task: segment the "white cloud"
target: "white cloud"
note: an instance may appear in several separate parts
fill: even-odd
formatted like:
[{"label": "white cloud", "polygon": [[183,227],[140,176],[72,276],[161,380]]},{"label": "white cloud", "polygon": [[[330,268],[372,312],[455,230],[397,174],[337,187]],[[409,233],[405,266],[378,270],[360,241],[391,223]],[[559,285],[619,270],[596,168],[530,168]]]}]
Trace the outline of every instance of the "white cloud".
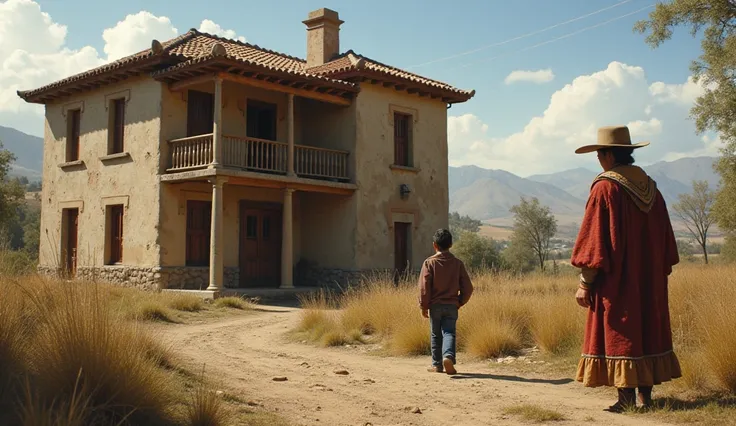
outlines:
[{"label": "white cloud", "polygon": [[150,48],[152,39],[156,39],[162,41],[168,40],[178,35],[178,30],[173,25],[168,17],[157,17],[146,11],[141,11],[136,14],[129,14],[123,20],[118,22],[114,27],[105,29],[102,35],[105,42],[104,51],[108,56],[108,61],[113,61],[145,49]]},{"label": "white cloud", "polygon": [[512,71],[504,80],[505,84],[509,85],[518,82],[529,82],[537,84],[541,84],[551,82],[555,76],[551,69],[545,69],[536,71],[518,70]]},{"label": "white cloud", "polygon": [[225,30],[219,25],[212,21],[208,19],[204,19],[201,23],[198,29],[199,31],[211,34],[230,39],[234,39],[242,42],[246,42],[246,38],[242,36],[238,36],[234,30]]},{"label": "white cloud", "polygon": [[595,142],[598,126],[625,124],[629,126],[634,142],[649,140],[651,145],[636,151],[635,158],[642,164],[694,155],[715,155],[721,143],[715,136],[698,137],[695,132],[694,122],[687,117],[694,101],[703,91],[703,87],[689,79],[682,84],[648,83],[643,68],[612,61],[605,70],[578,77],[553,94],[544,113],[532,118],[521,131],[506,136],[489,134],[489,126],[476,116],[470,114],[448,118],[449,163],[454,166],[472,164],[483,167],[504,169],[525,176],[536,173],[546,173],[579,166],[598,167],[595,155],[574,155],[575,147]]},{"label": "white cloud", "polygon": [[[102,35],[104,56],[90,45],[75,49],[66,46],[67,27],[54,21],[50,15],[42,11],[38,3],[32,0],[7,0],[0,3],[0,124],[39,136],[43,134],[43,106],[26,103],[16,95],[16,91],[33,89],[148,48],[153,38],[163,41],[178,36],[178,30],[167,17],[158,17],[146,11],[128,15],[112,27],[105,30]],[[200,29],[218,30],[220,35],[239,39],[232,30],[224,30],[211,20],[203,20]]]}]

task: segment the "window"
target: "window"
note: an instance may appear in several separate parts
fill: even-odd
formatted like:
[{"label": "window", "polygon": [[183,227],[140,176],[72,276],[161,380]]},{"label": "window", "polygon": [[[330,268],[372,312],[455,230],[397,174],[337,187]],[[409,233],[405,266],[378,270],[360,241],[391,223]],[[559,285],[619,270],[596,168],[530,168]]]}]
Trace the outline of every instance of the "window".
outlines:
[{"label": "window", "polygon": [[80,132],[81,110],[79,109],[69,110],[67,114],[67,133],[66,156],[66,162],[71,162],[79,160],[80,142]]},{"label": "window", "polygon": [[213,133],[214,113],[214,95],[210,93],[193,90],[189,90],[187,97],[187,137]]},{"label": "window", "polygon": [[108,154],[124,153],[125,108],[126,102],[125,98],[111,99],[110,112],[110,133]]},{"label": "window", "polygon": [[247,109],[247,137],[276,141],[277,139],[277,105],[253,100],[248,100]]},{"label": "window", "polygon": [[411,116],[406,114],[395,112],[394,115],[394,164],[396,165],[409,167],[411,165],[410,152],[410,128]]},{"label": "window", "polygon": [[112,205],[107,207],[107,230],[108,248],[107,264],[118,264],[122,263],[123,255],[123,227],[124,205]]}]

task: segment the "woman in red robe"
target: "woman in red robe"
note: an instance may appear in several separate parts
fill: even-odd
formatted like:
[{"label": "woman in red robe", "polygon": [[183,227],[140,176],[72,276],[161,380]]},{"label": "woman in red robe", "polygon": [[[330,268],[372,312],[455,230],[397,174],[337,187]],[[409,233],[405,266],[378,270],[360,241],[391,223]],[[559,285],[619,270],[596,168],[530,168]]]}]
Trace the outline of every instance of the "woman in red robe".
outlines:
[{"label": "woman in red robe", "polygon": [[665,201],[653,180],[640,168],[633,165],[632,149],[647,146],[648,142],[632,145],[628,129],[624,126],[599,128],[597,144],[579,148],[576,153],[597,152],[603,172],[594,180],[577,240],[574,246],[571,263],[582,270],[576,299],[581,306],[588,308],[588,313],[582,355],[578,366],[577,379],[587,387],[612,386],[618,388],[619,401],[608,410],[618,412],[636,406],[635,388],[639,389],[639,399],[644,407],[651,406],[652,386],[681,376],[680,366],[673,349],[668,302],[668,277],[679,260],[676,243]]}]

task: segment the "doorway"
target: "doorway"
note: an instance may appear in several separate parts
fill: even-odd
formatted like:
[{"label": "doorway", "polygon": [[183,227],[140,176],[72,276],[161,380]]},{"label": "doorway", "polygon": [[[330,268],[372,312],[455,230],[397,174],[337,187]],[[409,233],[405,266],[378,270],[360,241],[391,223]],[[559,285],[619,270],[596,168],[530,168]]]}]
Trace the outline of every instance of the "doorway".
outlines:
[{"label": "doorway", "polygon": [[62,209],[62,230],[61,234],[62,258],[62,275],[67,278],[73,278],[76,276],[78,253],[78,228],[79,208]]},{"label": "doorway", "polygon": [[394,222],[394,254],[395,264],[394,281],[397,282],[403,277],[410,268],[410,246],[409,246],[411,227],[411,223],[401,222]]},{"label": "doorway", "polygon": [[278,204],[255,203],[248,201],[241,201],[240,208],[240,242],[239,247],[240,287],[279,287],[281,274],[281,250],[282,206]]}]

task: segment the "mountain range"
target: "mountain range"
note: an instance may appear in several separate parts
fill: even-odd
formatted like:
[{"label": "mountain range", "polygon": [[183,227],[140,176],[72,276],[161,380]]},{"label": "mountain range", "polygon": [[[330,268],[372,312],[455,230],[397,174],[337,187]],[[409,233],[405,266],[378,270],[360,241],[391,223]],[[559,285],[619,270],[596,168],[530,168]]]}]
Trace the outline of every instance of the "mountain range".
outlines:
[{"label": "mountain range", "polygon": [[0,126],[0,143],[3,149],[6,149],[16,155],[16,161],[11,167],[10,174],[14,176],[24,176],[32,180],[40,180],[42,175],[43,161],[43,138],[24,133],[12,128]]},{"label": "mountain range", "polygon": [[[450,210],[482,220],[503,223],[502,219],[511,217],[510,208],[519,202],[521,197],[537,197],[542,204],[548,206],[561,223],[578,222],[582,214],[589,191],[590,184],[598,172],[583,167],[550,174],[521,177],[503,170],[484,169],[476,166],[449,167],[449,188]],[[691,192],[692,180],[706,180],[714,190],[718,185],[719,177],[712,168],[715,157],[692,157],[669,162],[660,162],[643,167],[656,182],[669,206],[676,201],[679,194]],[[8,127],[0,126],[0,141],[4,147],[15,154],[17,159],[11,170],[12,175],[25,176],[32,180],[40,179],[43,165],[43,139]]]},{"label": "mountain range", "polygon": [[[482,220],[491,220],[511,217],[510,207],[518,203],[521,197],[536,197],[558,217],[579,218],[582,214],[589,193],[590,185],[598,172],[584,168],[571,169],[552,174],[534,175],[524,178],[502,170],[485,169],[475,166],[463,166],[449,168],[450,210]],[[720,178],[713,168],[715,157],[691,157],[669,162],[660,162],[643,167],[656,182],[669,206],[677,201],[678,195],[691,192],[692,180],[707,180],[713,190],[717,187]]]}]

